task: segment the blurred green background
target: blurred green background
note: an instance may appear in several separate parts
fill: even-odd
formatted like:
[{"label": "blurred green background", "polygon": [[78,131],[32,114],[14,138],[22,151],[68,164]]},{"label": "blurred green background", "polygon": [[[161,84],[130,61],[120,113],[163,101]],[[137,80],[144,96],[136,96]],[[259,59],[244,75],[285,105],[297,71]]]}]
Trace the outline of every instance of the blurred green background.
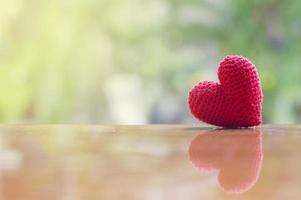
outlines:
[{"label": "blurred green background", "polygon": [[240,54],[249,58],[257,67],[261,76],[264,92],[264,123],[296,123],[301,121],[301,1],[295,0],[223,0],[64,0],[12,0],[6,1],[0,0],[0,119],[2,123],[99,123],[112,124],[177,123],[192,123],[196,122],[190,114],[187,105],[187,93],[194,84],[201,80],[217,80],[216,73],[218,63],[226,54]]}]

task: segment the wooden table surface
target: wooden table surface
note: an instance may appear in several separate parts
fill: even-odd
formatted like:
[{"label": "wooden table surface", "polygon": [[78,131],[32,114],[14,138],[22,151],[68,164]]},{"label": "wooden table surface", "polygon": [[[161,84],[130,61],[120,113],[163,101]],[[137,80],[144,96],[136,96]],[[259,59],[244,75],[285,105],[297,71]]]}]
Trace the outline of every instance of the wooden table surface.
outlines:
[{"label": "wooden table surface", "polygon": [[265,125],[261,127],[249,129],[216,129],[211,127],[160,125],[134,126],[92,126],[70,125],[14,125],[9,126],[0,126],[0,200],[74,200],[127,199],[131,200],[152,199],[191,199],[301,199],[301,125]]}]

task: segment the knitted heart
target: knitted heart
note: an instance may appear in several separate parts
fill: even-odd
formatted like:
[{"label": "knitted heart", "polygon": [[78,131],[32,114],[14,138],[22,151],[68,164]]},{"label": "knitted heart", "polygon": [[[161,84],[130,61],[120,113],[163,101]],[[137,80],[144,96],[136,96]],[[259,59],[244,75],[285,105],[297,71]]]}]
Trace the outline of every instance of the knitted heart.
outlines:
[{"label": "knitted heart", "polygon": [[198,83],[189,93],[189,105],[191,113],[198,119],[207,123],[224,127],[246,127],[259,125],[262,121],[262,93],[260,79],[255,66],[252,62],[242,56],[232,55],[226,57],[219,63],[218,76],[220,83],[216,83],[211,81],[206,81]]},{"label": "knitted heart", "polygon": [[189,157],[195,167],[203,172],[207,172],[218,171],[218,180],[221,187],[226,194],[239,194],[247,191],[255,185],[260,173],[262,162],[262,146],[261,131],[249,129],[242,133],[238,130],[230,130],[216,131],[209,133],[199,134],[191,143],[189,149]]}]

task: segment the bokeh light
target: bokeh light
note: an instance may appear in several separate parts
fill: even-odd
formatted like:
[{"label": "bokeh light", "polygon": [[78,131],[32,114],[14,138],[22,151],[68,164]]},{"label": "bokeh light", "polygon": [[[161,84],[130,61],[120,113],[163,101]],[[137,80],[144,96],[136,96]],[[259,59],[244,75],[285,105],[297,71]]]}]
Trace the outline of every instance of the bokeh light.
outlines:
[{"label": "bokeh light", "polygon": [[264,123],[296,123],[301,121],[301,57],[299,53],[301,49],[301,0],[257,0],[253,1],[191,0],[182,1],[172,0],[74,0],[66,1],[12,0],[8,1],[0,0],[0,120],[4,123],[89,123],[122,124],[171,123],[191,123],[196,122],[190,114],[187,105],[187,93],[194,84],[201,80],[217,80],[216,71],[219,60],[227,54],[240,54],[249,58],[258,68],[262,81],[264,92]]}]

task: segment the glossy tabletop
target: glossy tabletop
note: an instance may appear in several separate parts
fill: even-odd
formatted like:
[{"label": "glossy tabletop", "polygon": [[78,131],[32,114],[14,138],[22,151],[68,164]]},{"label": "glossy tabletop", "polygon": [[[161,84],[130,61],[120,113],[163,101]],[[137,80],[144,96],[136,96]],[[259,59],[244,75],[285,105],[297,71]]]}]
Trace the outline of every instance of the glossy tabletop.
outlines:
[{"label": "glossy tabletop", "polygon": [[191,199],[301,199],[301,125],[265,125],[261,127],[246,129],[216,129],[212,127],[205,127],[178,125],[174,126],[162,125],[134,126],[92,126],[70,125],[14,125],[9,126],[0,126],[0,200],[72,200],[127,199],[131,200],[150,199]]}]

